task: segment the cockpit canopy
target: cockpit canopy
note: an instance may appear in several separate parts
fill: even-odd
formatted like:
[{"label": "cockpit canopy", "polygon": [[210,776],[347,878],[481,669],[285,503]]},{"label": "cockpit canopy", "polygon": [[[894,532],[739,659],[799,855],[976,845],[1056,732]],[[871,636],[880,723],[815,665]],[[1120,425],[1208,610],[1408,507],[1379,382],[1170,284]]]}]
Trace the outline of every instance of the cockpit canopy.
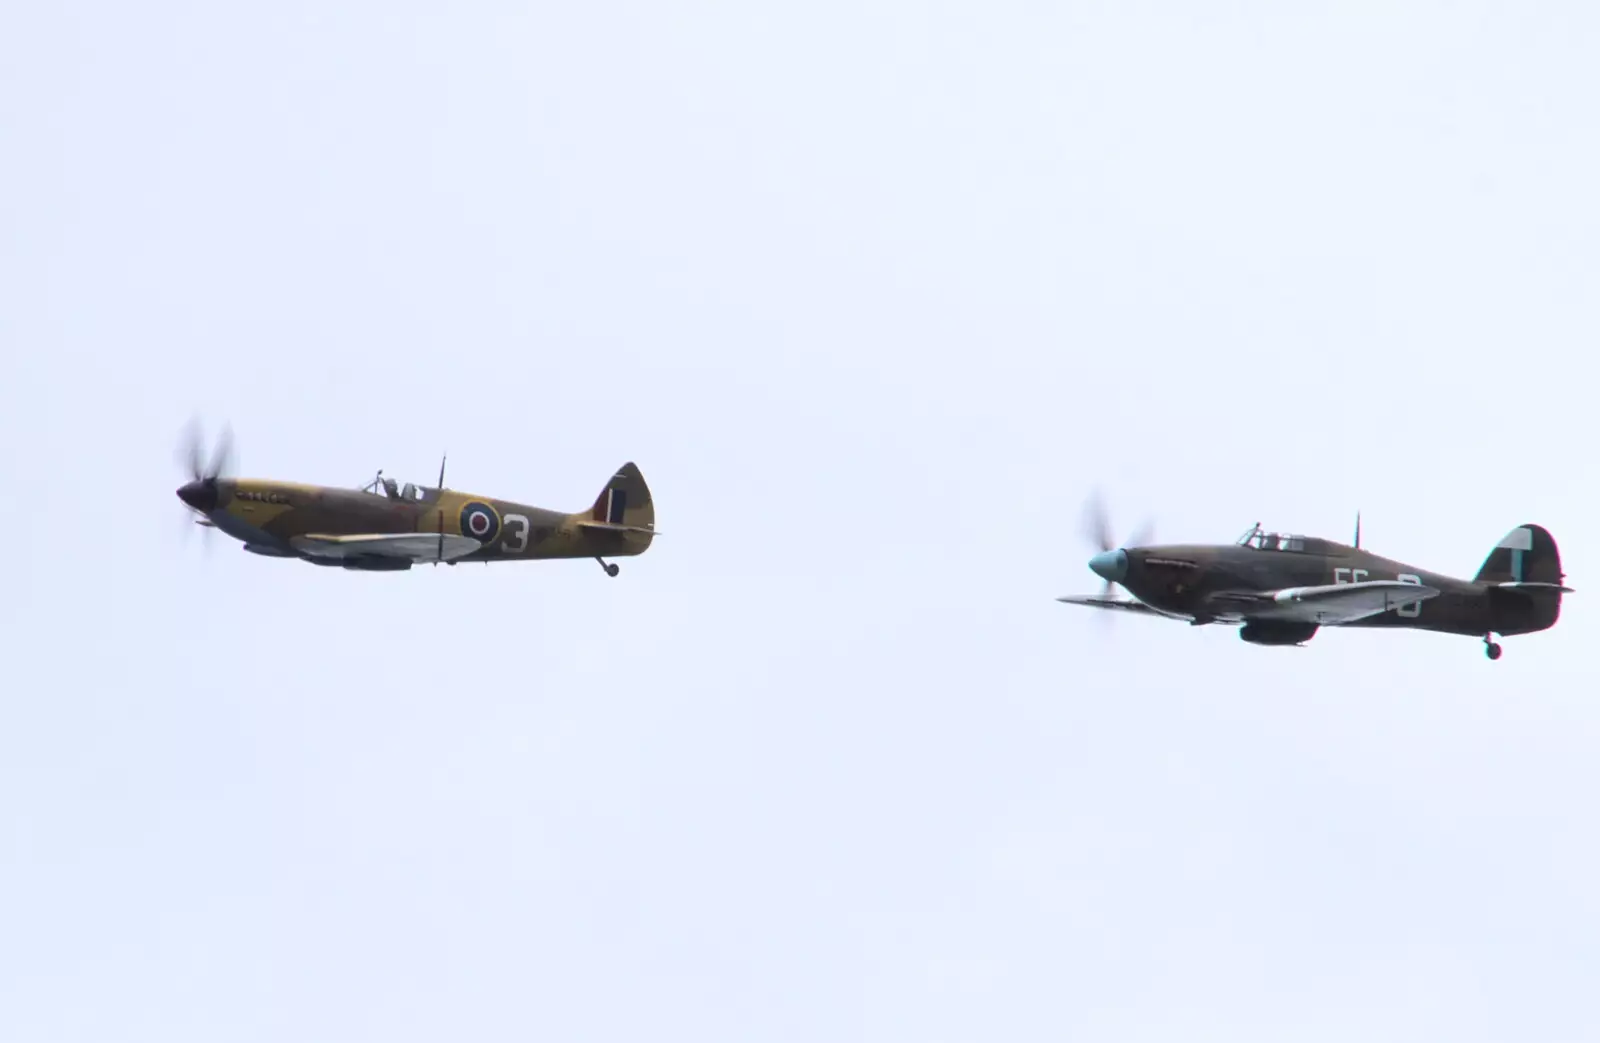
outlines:
[{"label": "cockpit canopy", "polygon": [[439,489],[406,482],[402,488],[394,478],[385,476],[380,471],[373,481],[362,490],[388,499],[416,503],[431,503],[439,497]]},{"label": "cockpit canopy", "polygon": [[1307,537],[1295,534],[1267,532],[1258,523],[1236,540],[1237,545],[1259,550],[1302,552],[1307,550]]}]

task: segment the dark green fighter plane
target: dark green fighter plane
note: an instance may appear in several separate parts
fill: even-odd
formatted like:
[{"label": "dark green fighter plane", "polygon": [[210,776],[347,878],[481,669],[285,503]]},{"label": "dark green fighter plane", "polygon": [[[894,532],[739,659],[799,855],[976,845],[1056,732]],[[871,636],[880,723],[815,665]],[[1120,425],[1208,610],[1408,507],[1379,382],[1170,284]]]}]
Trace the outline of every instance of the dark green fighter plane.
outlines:
[{"label": "dark green fighter plane", "polygon": [[[1471,582],[1432,572],[1362,550],[1358,515],[1353,546],[1310,536],[1264,531],[1259,522],[1232,544],[1115,545],[1100,510],[1090,507],[1090,528],[1100,549],[1087,566],[1106,582],[1101,595],[1066,595],[1057,601],[1181,620],[1192,624],[1236,624],[1244,641],[1264,645],[1301,645],[1326,626],[1416,629],[1483,638],[1489,659],[1499,660],[1502,648],[1492,638],[1534,633],[1552,627],[1559,618],[1562,596],[1568,592],[1556,542],[1547,530],[1533,523],[1515,526],[1493,548]],[[1119,584],[1134,596],[1130,599],[1111,596],[1112,584]]]}]

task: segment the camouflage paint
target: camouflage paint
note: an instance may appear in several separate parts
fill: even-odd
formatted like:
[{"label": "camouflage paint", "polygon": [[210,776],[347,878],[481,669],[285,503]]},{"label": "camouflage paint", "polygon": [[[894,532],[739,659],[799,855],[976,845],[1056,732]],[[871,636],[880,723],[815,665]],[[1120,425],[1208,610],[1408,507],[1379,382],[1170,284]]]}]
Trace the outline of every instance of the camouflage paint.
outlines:
[{"label": "camouflage paint", "polygon": [[331,561],[320,560],[296,550],[291,541],[306,536],[357,536],[411,533],[461,535],[483,540],[483,547],[447,562],[498,562],[636,556],[647,551],[654,538],[654,508],[651,493],[638,467],[630,461],[616,471],[590,508],[571,514],[505,499],[431,487],[407,486],[413,497],[394,497],[383,492],[261,479],[199,479],[180,488],[178,495],[221,530],[256,552],[361,570],[403,570],[421,562],[373,556]]},{"label": "camouflage paint", "polygon": [[[1556,542],[1546,529],[1530,523],[1515,527],[1489,553],[1475,577],[1470,581],[1423,569],[1352,546],[1325,539],[1254,532],[1256,543],[1167,545],[1121,548],[1126,556],[1125,572],[1117,581],[1139,601],[1112,605],[1094,597],[1075,599],[1075,603],[1178,617],[1197,625],[1220,622],[1245,623],[1244,639],[1268,643],[1301,644],[1318,630],[1317,624],[1280,622],[1263,617],[1252,621],[1249,610],[1228,605],[1228,594],[1264,594],[1288,588],[1382,580],[1421,584],[1439,591],[1436,597],[1333,625],[1369,628],[1413,629],[1484,638],[1492,659],[1500,655],[1490,636],[1524,635],[1548,629],[1559,619],[1565,579]],[[1516,587],[1501,584],[1547,584]]]}]

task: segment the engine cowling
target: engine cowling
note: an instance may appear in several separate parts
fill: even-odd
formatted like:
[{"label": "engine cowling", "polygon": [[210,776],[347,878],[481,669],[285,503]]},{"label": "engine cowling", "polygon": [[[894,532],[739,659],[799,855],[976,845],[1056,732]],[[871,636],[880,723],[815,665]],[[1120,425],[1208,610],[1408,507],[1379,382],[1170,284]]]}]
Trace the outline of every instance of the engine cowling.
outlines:
[{"label": "engine cowling", "polygon": [[1246,642],[1266,645],[1294,645],[1309,640],[1319,629],[1319,624],[1290,621],[1268,621],[1259,620],[1246,623],[1241,627],[1239,637]]}]

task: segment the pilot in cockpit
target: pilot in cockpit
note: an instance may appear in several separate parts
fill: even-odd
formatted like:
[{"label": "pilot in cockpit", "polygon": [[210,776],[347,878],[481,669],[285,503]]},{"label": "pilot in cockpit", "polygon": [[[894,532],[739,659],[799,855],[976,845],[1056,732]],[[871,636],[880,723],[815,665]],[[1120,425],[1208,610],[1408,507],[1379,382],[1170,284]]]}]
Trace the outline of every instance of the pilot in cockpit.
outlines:
[{"label": "pilot in cockpit", "polygon": [[382,482],[387,496],[391,499],[399,499],[398,484],[395,479],[388,477],[383,477]]}]

